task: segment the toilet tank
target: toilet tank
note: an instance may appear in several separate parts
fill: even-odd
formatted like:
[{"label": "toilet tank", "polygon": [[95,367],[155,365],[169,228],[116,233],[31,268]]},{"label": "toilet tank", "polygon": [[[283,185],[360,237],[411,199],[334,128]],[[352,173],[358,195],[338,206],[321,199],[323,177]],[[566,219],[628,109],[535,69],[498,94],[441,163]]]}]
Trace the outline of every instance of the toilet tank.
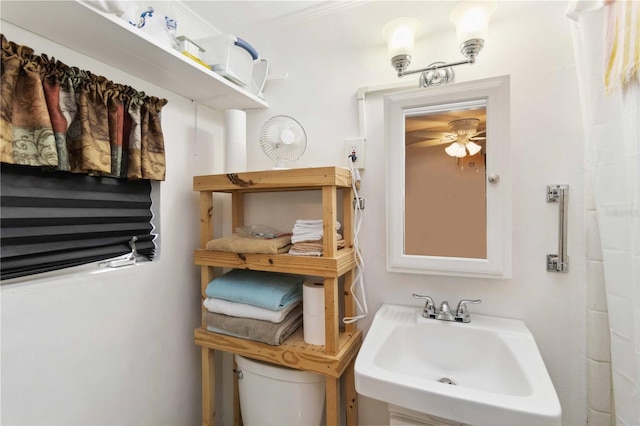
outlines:
[{"label": "toilet tank", "polygon": [[243,422],[245,426],[322,425],[325,401],[325,377],[315,373],[278,366],[236,355],[235,359],[237,364],[240,405]]}]

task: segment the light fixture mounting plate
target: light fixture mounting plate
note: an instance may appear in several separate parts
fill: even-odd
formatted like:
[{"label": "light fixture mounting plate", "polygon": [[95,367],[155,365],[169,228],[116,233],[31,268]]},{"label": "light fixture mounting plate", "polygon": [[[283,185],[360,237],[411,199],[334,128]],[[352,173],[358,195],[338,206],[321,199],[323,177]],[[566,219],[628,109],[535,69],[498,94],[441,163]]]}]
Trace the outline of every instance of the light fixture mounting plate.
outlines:
[{"label": "light fixture mounting plate", "polygon": [[455,75],[452,66],[445,66],[446,62],[436,62],[429,65],[427,70],[420,75],[419,84],[421,88],[446,85],[452,83],[453,83]]}]

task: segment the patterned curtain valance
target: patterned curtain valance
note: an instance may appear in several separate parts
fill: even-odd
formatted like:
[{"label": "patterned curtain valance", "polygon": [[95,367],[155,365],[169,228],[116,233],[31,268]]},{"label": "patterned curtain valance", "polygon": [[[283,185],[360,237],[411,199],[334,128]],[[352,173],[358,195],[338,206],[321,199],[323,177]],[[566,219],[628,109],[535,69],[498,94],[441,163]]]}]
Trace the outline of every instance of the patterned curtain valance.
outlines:
[{"label": "patterned curtain valance", "polygon": [[164,180],[166,167],[163,136],[161,126],[161,111],[168,100],[146,95],[128,86],[112,82],[104,77],[67,65],[45,55],[34,55],[33,49],[10,42],[1,33],[2,53],[0,116],[0,161],[5,163],[34,166],[76,173],[134,179]]}]

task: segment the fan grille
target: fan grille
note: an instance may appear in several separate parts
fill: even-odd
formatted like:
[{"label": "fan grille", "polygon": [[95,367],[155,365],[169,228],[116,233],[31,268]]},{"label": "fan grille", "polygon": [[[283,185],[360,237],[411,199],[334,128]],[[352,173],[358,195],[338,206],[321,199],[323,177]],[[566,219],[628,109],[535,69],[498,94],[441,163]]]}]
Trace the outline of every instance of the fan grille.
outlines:
[{"label": "fan grille", "polygon": [[261,130],[259,135],[260,145],[263,151],[268,158],[276,162],[280,166],[284,163],[296,161],[302,156],[306,149],[307,137],[304,129],[299,122],[291,117],[283,115],[279,115],[273,117],[266,121]]}]

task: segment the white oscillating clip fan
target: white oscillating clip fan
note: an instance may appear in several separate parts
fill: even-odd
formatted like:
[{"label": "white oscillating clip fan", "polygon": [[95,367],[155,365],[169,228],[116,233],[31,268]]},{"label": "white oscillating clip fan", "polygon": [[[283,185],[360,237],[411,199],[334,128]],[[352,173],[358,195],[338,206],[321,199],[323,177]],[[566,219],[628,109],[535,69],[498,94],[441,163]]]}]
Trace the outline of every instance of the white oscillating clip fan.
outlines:
[{"label": "white oscillating clip fan", "polygon": [[307,137],[304,129],[299,122],[288,116],[282,115],[278,115],[271,118],[264,123],[260,132],[260,145],[263,151],[268,158],[276,162],[274,169],[286,169],[288,164],[296,161],[302,156],[306,149],[307,141]]}]

